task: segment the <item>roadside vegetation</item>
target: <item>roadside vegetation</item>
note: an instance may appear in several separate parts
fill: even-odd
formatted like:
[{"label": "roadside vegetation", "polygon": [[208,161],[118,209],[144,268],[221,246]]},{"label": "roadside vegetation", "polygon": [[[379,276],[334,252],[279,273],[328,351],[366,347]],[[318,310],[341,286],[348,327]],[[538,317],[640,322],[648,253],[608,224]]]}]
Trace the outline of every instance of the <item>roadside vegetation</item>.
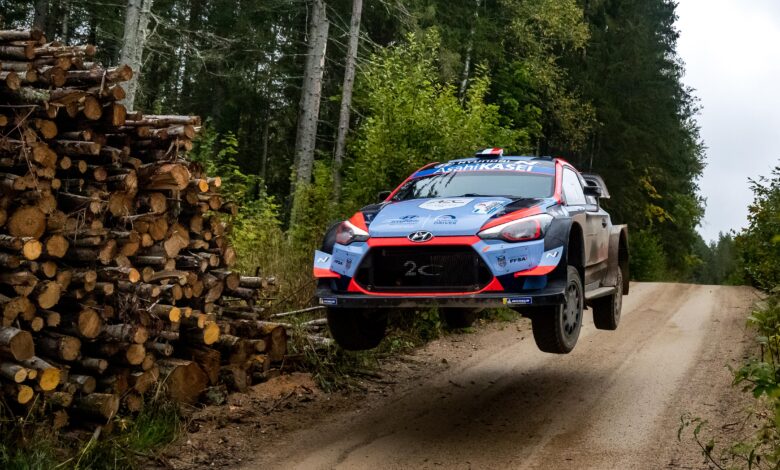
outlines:
[{"label": "roadside vegetation", "polygon": [[763,177],[751,182],[755,198],[749,208],[748,227],[734,236],[721,236],[719,242],[711,244],[710,254],[717,260],[708,266],[718,268],[706,273],[711,281],[723,283],[749,283],[762,291],[762,298],[746,321],[756,334],[749,358],[732,369],[734,376],[733,385],[750,394],[753,398],[740,423],[734,423],[739,426],[738,438],[731,442],[718,441],[713,437],[705,419],[701,417],[683,416],[679,434],[682,439],[683,432],[690,432],[711,464],[720,469],[742,468],[773,469],[780,467],[780,166],[775,169],[770,177]]}]

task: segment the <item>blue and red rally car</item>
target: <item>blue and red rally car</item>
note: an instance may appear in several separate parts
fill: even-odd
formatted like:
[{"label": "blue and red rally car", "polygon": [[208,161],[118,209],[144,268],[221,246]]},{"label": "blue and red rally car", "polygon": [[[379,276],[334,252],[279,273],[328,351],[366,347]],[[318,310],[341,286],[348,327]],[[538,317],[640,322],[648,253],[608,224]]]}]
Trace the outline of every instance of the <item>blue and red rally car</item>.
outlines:
[{"label": "blue and red rally car", "polygon": [[592,307],[596,328],[613,330],[618,327],[623,295],[628,293],[628,242],[626,225],[613,225],[598,201],[610,197],[600,176],[579,173],[572,165],[559,158],[503,155],[502,149],[487,149],[472,157],[422,167],[377,204],[370,205],[330,229],[314,259],[314,275],[318,280],[317,298],[328,308],[328,323],[333,337],[345,349],[361,350],[376,347],[385,335],[388,309],[413,309],[436,306],[451,327],[469,327],[480,309],[507,306],[531,318],[535,341],[542,351],[567,354],[575,347],[582,323],[584,307]]}]

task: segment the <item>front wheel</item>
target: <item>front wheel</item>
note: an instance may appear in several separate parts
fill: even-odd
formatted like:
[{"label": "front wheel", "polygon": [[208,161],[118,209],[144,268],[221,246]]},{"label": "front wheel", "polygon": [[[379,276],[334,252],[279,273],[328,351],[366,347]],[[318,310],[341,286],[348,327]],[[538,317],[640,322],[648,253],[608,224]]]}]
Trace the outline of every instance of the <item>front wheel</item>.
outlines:
[{"label": "front wheel", "polygon": [[333,339],[344,349],[354,351],[372,349],[378,346],[385,335],[387,324],[387,313],[381,310],[365,309],[341,309],[327,308],[327,315],[328,325]]},{"label": "front wheel", "polygon": [[565,294],[565,301],[563,305],[540,309],[532,314],[531,318],[534,339],[539,349],[544,352],[559,354],[566,354],[572,351],[576,344],[581,330],[584,304],[584,298],[582,284],[579,273],[573,266],[568,266],[567,273],[567,284]]},{"label": "front wheel", "polygon": [[597,329],[606,330],[616,330],[618,326],[620,319],[622,307],[623,287],[623,281],[622,272],[619,267],[616,278],[616,289],[613,295],[600,298],[594,300],[592,305],[594,324]]}]

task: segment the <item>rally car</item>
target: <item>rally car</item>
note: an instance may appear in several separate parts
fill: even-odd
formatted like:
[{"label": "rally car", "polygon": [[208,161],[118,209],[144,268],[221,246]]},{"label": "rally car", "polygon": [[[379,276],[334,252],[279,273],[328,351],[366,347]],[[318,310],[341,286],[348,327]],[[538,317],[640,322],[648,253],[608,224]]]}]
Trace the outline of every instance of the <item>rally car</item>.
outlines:
[{"label": "rally car", "polygon": [[561,354],[571,352],[578,339],[586,305],[592,308],[595,327],[612,331],[618,327],[623,296],[629,292],[627,226],[612,224],[608,213],[601,208],[600,200],[610,197],[601,176],[581,173],[561,158],[503,155],[502,149],[487,149],[470,158],[429,164],[414,173],[392,192],[380,194],[381,202],[364,207],[349,219],[332,226],[314,257],[314,275],[318,280],[317,296],[320,304],[326,306],[329,326],[334,339],[345,349],[357,350],[375,348],[385,335],[388,309],[418,309],[436,306],[451,327],[468,327],[481,309],[507,306],[531,318],[534,341],[542,351]]}]

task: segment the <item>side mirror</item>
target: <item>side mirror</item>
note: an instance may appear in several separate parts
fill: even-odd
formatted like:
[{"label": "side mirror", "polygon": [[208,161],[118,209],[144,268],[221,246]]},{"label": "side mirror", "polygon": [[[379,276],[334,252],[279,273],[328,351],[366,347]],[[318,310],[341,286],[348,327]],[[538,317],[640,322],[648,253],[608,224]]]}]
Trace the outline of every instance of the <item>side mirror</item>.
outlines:
[{"label": "side mirror", "polygon": [[377,202],[379,203],[383,202],[389,197],[392,192],[393,191],[386,190],[388,191],[380,191],[377,195]]},{"label": "side mirror", "polygon": [[602,197],[602,191],[600,187],[593,185],[588,185],[583,188],[585,196],[592,196],[598,198]]}]

